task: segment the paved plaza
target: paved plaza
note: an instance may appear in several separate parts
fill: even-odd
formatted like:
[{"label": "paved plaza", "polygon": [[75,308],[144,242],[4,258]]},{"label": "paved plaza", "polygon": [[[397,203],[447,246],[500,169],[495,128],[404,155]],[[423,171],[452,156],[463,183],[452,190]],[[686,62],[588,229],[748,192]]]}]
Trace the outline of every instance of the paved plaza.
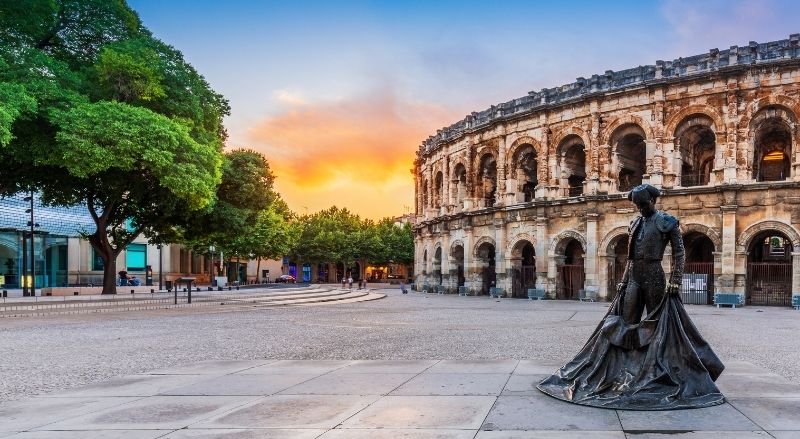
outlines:
[{"label": "paved plaza", "polygon": [[650,438],[667,436],[675,438],[800,438],[800,386],[744,362],[731,362],[718,384],[727,397],[727,404],[703,409],[656,412],[622,411],[576,406],[539,393],[534,386],[557,365],[528,360],[245,360],[208,362],[125,377],[0,406],[0,437],[21,438],[151,438],[392,439],[609,438]]},{"label": "paved plaza", "polygon": [[679,437],[700,438],[800,437],[800,341],[794,336],[800,329],[800,313],[787,308],[718,309],[706,306],[686,306],[691,317],[728,367],[718,382],[729,403],[706,409],[665,412],[622,412],[569,405],[541,394],[532,386],[577,352],[606,310],[608,304],[426,295],[389,289],[382,300],[304,307],[245,309],[224,306],[110,313],[0,319],[0,437],[31,438],[154,438],[158,437],[303,438],[619,438]]}]

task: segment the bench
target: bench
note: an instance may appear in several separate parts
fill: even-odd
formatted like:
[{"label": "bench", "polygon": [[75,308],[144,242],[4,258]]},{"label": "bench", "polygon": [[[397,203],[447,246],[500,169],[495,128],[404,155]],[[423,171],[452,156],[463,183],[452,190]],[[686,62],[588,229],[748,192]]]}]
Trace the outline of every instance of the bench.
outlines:
[{"label": "bench", "polygon": [[744,301],[744,297],[741,294],[725,293],[716,293],[714,296],[714,303],[718,308],[722,305],[730,305],[734,310],[737,305],[743,305]]},{"label": "bench", "polygon": [[458,288],[458,292],[459,296],[469,296],[469,292],[466,286],[459,286]]},{"label": "bench", "polygon": [[543,300],[545,297],[545,291],[544,289],[534,288],[529,288],[531,289],[527,289],[527,293],[529,300]]},{"label": "bench", "polygon": [[597,298],[598,292],[596,288],[591,288],[579,289],[579,301],[583,302],[586,301],[591,302],[595,302]]},{"label": "bench", "polygon": [[800,310],[800,295],[793,295],[792,298],[792,305],[796,310]]},{"label": "bench", "polygon": [[496,287],[490,287],[490,296],[493,298],[500,298],[503,296],[503,292],[502,288]]},{"label": "bench", "polygon": [[442,285],[436,285],[434,288],[434,290],[437,294],[442,295],[445,293],[445,287]]}]

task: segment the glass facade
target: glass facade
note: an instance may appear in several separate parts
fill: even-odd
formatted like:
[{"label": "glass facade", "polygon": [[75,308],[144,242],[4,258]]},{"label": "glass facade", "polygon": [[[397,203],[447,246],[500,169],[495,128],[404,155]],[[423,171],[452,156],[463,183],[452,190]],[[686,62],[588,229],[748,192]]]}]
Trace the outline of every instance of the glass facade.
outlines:
[{"label": "glass facade", "polygon": [[[92,233],[95,226],[86,208],[81,206],[71,207],[55,207],[42,205],[37,194],[33,194],[33,220],[35,224],[35,238],[32,246],[34,263],[35,283],[36,288],[68,286],[68,256],[67,245],[68,237],[75,237],[85,233]],[[30,227],[31,213],[27,210],[31,208],[31,200],[25,198],[30,194],[19,194],[9,197],[0,197],[0,288],[21,288],[24,282],[30,285],[31,252]],[[23,279],[23,268],[27,268],[29,274]]]},{"label": "glass facade", "polygon": [[[54,287],[67,286],[68,281],[67,250],[67,237],[44,234],[39,234],[35,236],[33,248],[35,281],[36,287]],[[0,235],[0,288],[21,288],[24,282],[31,283],[30,270],[30,239],[28,234],[23,243],[23,233],[12,231],[2,231]],[[23,265],[29,269],[27,277],[23,278]],[[23,256],[27,259],[23,262]]]}]

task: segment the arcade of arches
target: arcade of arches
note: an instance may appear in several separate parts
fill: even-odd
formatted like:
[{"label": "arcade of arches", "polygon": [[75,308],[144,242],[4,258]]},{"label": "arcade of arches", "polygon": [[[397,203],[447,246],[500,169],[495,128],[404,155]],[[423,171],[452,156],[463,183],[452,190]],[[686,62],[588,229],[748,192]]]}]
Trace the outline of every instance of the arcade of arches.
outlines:
[{"label": "arcade of arches", "polygon": [[[594,289],[604,299],[612,295],[625,267],[628,224],[638,214],[626,198],[627,190],[646,182],[664,190],[657,207],[680,218],[687,249],[686,275],[682,284],[685,302],[711,304],[715,293],[740,293],[748,305],[787,305],[800,286],[800,40],[784,40],[778,46],[793,47],[790,57],[760,58],[759,66],[745,62],[704,73],[704,65],[697,65],[692,75],[677,74],[670,63],[617,72],[535,94],[540,101],[524,97],[471,115],[433,135],[420,146],[414,165],[416,188],[415,264],[416,284],[443,285],[447,291],[456,292],[460,286],[474,294],[486,294],[492,286],[501,288],[507,297],[526,298],[528,288],[542,288],[550,298],[577,299],[583,290]],[[652,71],[664,76],[648,83],[641,74]],[[712,52],[702,58],[708,66],[718,61]],[[671,262],[666,255],[662,264],[669,273]],[[630,80],[609,81],[630,74]],[[759,44],[754,50],[772,50]]]}]

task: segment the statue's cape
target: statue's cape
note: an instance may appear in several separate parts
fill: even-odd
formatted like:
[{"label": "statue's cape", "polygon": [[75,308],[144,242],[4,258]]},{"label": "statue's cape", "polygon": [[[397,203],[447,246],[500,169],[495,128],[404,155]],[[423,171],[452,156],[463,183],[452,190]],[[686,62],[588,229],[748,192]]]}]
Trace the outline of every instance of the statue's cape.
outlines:
[{"label": "statue's cape", "polygon": [[714,383],[725,367],[690,320],[678,296],[665,294],[661,303],[638,324],[626,324],[619,314],[619,295],[612,303],[608,313],[576,357],[538,385],[539,390],[556,398],[573,403],[605,408],[636,410],[661,410],[706,407],[724,403],[724,398]]}]

